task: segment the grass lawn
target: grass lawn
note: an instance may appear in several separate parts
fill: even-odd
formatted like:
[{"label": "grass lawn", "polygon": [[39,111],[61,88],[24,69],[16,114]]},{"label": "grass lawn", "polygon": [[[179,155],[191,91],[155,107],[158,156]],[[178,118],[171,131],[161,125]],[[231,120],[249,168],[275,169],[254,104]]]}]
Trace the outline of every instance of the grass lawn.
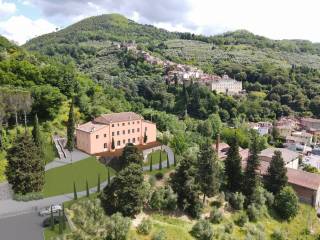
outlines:
[{"label": "grass lawn", "polygon": [[[97,186],[98,173],[102,184],[107,178],[107,170],[105,166],[97,161],[95,157],[90,157],[86,159],[72,164],[70,164],[49,170],[45,172],[45,183],[43,193],[45,197],[54,196],[73,192],[73,182],[75,182],[77,191],[84,191],[86,188],[86,179],[88,180],[89,188]],[[115,173],[110,167],[110,172],[111,176]]]},{"label": "grass lawn", "polygon": [[52,161],[57,157],[57,153],[54,144],[52,143],[51,136],[45,136],[47,137],[43,137],[43,146],[42,148],[44,156],[45,163],[47,164]]},{"label": "grass lawn", "polygon": [[159,164],[160,160],[160,152],[162,156],[162,167],[166,167],[167,155],[165,151],[157,150],[153,152],[148,155],[148,159],[145,163],[144,161],[144,166],[149,166],[151,161],[151,157],[152,157],[152,161],[153,165],[158,164]]},{"label": "grass lawn", "polygon": [[[44,240],[54,240],[58,237],[60,236],[59,231],[59,224],[56,224],[54,228],[54,230],[50,230],[52,229],[49,227],[45,228],[44,233]],[[70,232],[70,229],[68,224],[66,224],[66,230],[62,233],[64,234]]]}]

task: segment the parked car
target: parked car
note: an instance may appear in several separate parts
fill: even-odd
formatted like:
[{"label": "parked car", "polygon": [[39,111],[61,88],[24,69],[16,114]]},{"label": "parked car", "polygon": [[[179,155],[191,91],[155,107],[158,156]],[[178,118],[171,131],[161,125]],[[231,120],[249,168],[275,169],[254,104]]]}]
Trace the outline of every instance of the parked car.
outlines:
[{"label": "parked car", "polygon": [[39,213],[39,215],[42,216],[48,215],[51,213],[51,209],[52,207],[52,212],[55,213],[59,211],[60,210],[62,210],[62,206],[60,205],[52,205],[44,209],[42,209]]}]

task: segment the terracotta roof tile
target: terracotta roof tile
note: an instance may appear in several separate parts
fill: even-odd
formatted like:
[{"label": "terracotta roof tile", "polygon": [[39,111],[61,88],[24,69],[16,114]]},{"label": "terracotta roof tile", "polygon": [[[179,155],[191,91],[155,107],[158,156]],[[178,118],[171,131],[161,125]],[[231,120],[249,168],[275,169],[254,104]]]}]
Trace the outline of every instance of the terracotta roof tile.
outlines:
[{"label": "terracotta roof tile", "polygon": [[123,112],[119,113],[116,113],[104,114],[94,119],[94,121],[95,123],[108,124],[116,122],[121,122],[135,120],[142,120],[143,118],[139,115],[133,112]]},{"label": "terracotta roof tile", "polygon": [[86,124],[79,125],[76,129],[81,131],[88,132],[93,132],[101,129],[107,126],[104,124],[94,123],[90,121],[91,122],[84,123]]},{"label": "terracotta roof tile", "polygon": [[[293,169],[291,168],[287,168],[287,171],[288,183],[307,188],[307,189],[318,190],[320,186],[320,176],[319,174],[311,173],[300,170]],[[259,174],[263,176],[267,174],[267,171],[270,163],[265,161],[261,161],[260,164],[259,171],[258,169]],[[245,169],[247,161],[242,161],[242,165],[243,169]]]}]

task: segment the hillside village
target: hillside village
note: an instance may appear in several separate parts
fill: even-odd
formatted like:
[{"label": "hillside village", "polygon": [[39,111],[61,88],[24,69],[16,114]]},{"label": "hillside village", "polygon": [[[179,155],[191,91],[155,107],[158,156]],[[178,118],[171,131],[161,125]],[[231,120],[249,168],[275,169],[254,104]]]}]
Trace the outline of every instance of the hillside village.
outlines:
[{"label": "hillside village", "polygon": [[124,49],[132,52],[140,56],[148,63],[152,65],[157,65],[162,67],[164,72],[164,81],[168,84],[180,84],[189,83],[193,81],[207,87],[212,91],[229,95],[239,95],[244,93],[242,82],[231,78],[226,74],[221,77],[221,76],[209,74],[204,73],[201,69],[189,65],[179,64],[173,62],[168,60],[163,60],[158,57],[153,56],[148,52],[143,50],[139,50],[137,44],[133,43],[114,44],[119,49]]}]

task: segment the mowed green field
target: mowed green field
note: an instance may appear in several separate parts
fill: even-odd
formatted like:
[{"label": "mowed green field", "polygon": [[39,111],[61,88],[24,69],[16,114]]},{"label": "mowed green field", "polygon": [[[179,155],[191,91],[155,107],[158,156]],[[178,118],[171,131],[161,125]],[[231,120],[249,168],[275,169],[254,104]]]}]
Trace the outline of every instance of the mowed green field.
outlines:
[{"label": "mowed green field", "polygon": [[160,154],[161,152],[162,163],[162,167],[166,167],[167,155],[168,154],[164,151],[157,150],[153,152],[148,155],[148,159],[147,162],[144,163],[144,166],[149,166],[151,161],[151,156],[152,158],[152,163],[153,165],[158,164],[159,164],[160,160]]},{"label": "mowed green field", "polygon": [[[90,157],[86,159],[79,161],[75,163],[56,168],[46,171],[45,176],[45,183],[43,193],[45,197],[60,195],[73,192],[73,181],[76,185],[77,192],[84,191],[86,188],[86,178],[88,181],[89,188],[97,186],[98,178],[99,173],[101,182],[101,183],[107,180],[107,168],[102,164],[97,161],[95,157]],[[110,174],[113,175],[114,171],[110,168]]]}]

